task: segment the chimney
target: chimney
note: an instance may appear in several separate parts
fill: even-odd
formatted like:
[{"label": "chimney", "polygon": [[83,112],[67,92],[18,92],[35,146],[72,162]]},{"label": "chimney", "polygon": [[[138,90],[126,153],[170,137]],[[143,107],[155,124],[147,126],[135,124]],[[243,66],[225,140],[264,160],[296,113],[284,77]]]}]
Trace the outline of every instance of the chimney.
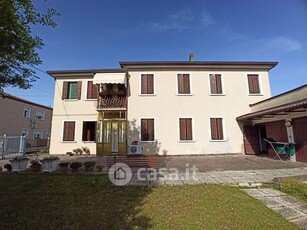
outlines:
[{"label": "chimney", "polygon": [[189,61],[194,61],[194,54],[192,52],[189,56]]}]

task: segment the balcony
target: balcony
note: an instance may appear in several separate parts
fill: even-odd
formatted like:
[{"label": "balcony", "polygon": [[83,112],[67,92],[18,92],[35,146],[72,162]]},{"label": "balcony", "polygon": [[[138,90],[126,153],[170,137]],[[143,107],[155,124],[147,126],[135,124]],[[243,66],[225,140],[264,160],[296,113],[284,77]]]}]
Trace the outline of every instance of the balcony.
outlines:
[{"label": "balcony", "polygon": [[105,93],[101,93],[99,94],[98,105],[98,109],[104,109],[125,108],[126,110],[127,104],[127,99],[125,91],[124,94],[119,92],[115,93],[109,92]]}]

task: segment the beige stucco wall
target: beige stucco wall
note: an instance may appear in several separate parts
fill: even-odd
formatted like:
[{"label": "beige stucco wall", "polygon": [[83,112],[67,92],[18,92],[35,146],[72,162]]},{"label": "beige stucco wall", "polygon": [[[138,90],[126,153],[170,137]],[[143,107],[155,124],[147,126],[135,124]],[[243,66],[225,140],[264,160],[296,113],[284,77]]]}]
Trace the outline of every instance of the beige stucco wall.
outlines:
[{"label": "beige stucco wall", "polygon": [[[87,90],[87,81],[93,80],[93,76],[82,76],[84,77],[70,78],[58,78],[55,83],[54,102],[52,129],[50,149],[50,154],[64,154],[67,152],[72,152],[73,149],[80,148],[84,146],[89,147],[92,155],[96,153],[96,142],[83,142],[82,137],[83,121],[97,121],[98,117],[97,108],[97,100],[86,100]],[[62,100],[63,81],[82,81],[81,100]],[[63,128],[63,121],[76,121],[75,138],[75,142],[62,142]]]},{"label": "beige stucco wall", "polygon": [[[130,122],[135,120],[136,128],[140,130],[140,118],[145,117],[155,117],[156,127],[155,133],[156,137],[156,143],[140,143],[146,147],[146,152],[152,152],[156,151],[160,154],[167,153],[168,155],[175,154],[208,154],[231,153],[243,153],[243,148],[242,133],[235,118],[241,115],[250,112],[249,104],[265,99],[271,96],[270,91],[268,75],[267,71],[251,72],[260,74],[260,82],[262,95],[252,96],[248,95],[247,71],[161,71],[129,71],[129,75],[130,95],[128,99],[128,119]],[[186,142],[179,142],[178,139],[179,132],[178,117],[193,117],[194,127],[194,141]],[[224,134],[227,140],[215,142],[210,140],[209,117],[224,117]],[[156,96],[140,96],[140,73],[155,73]],[[193,96],[180,96],[176,95],[176,77],[177,73],[190,73]],[[209,73],[221,73],[223,77],[224,96],[209,96]],[[137,136],[135,135],[129,137],[128,144]]]},{"label": "beige stucco wall", "polygon": [[[45,139],[46,131],[51,131],[52,109],[49,109],[19,101],[7,98],[0,97],[0,135],[6,134],[8,136],[20,136],[23,128],[28,130],[28,138],[33,140],[34,130],[43,130],[43,137]],[[39,120],[35,119],[36,114],[36,110],[45,111],[45,120]],[[26,107],[31,109],[30,118],[24,118],[23,114],[25,106]],[[31,122],[35,122],[35,128],[33,125],[31,129]]]}]

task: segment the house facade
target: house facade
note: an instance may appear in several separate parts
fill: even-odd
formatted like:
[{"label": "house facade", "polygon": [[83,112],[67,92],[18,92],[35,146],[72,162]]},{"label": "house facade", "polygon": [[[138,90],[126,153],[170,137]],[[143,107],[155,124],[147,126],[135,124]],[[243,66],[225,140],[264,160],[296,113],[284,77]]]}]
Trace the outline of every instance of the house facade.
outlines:
[{"label": "house facade", "polygon": [[64,154],[78,148],[85,146],[90,148],[91,154],[104,155],[114,154],[123,155],[129,153],[129,146],[136,141],[143,147],[145,153],[169,155],[214,154],[244,153],[242,126],[235,119],[243,114],[251,113],[251,109],[249,105],[271,97],[269,81],[269,70],[275,66],[277,62],[210,62],[184,61],[182,62],[120,62],[121,69],[71,70],[48,71],[49,74],[55,78],[55,91],[50,154]]},{"label": "house facade", "polygon": [[[0,98],[0,136],[6,135],[9,136],[26,136],[27,140],[27,147],[29,148],[33,146],[37,147],[38,140],[42,140],[46,140],[50,138],[51,134],[51,125],[52,113],[53,109],[49,107],[42,105],[29,101],[23,99],[6,93],[1,93]],[[44,146],[48,143],[45,141]]]}]

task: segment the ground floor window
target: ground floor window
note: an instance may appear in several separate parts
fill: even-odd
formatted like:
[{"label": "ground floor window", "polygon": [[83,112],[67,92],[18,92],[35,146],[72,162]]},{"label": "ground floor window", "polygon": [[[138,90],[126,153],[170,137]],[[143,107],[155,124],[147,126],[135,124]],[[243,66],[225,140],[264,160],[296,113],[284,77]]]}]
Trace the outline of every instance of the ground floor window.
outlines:
[{"label": "ground floor window", "polygon": [[63,141],[75,141],[75,121],[64,121],[63,130]]},{"label": "ground floor window", "polygon": [[192,118],[179,118],[179,134],[180,132],[179,139],[180,141],[191,140],[193,140],[193,131]]},{"label": "ground floor window", "polygon": [[148,118],[144,119],[141,119],[141,141],[154,141],[155,139],[155,130],[154,128],[155,124],[155,120],[152,118]]},{"label": "ground floor window", "polygon": [[224,140],[223,125],[223,118],[210,118],[210,124],[211,136],[211,140]]},{"label": "ground floor window", "polygon": [[84,121],[83,124],[83,128],[82,141],[95,141],[96,137],[96,122],[94,121]]},{"label": "ground floor window", "polygon": [[43,130],[34,130],[34,134],[33,135],[34,139],[42,139],[43,137]]}]

